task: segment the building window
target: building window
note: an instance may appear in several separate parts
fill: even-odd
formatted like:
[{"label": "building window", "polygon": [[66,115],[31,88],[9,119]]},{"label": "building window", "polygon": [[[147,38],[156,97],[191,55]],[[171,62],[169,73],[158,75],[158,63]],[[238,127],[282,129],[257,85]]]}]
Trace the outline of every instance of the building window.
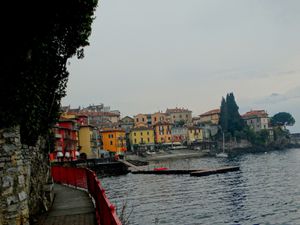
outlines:
[{"label": "building window", "polygon": [[143,117],[142,119],[143,123],[145,121]]},{"label": "building window", "polygon": [[179,118],[182,118],[182,115],[179,115]]},{"label": "building window", "polygon": [[168,137],[168,141],[169,140],[172,138]]},{"label": "building window", "polygon": [[149,144],[150,141],[150,140],[151,139],[147,138]]},{"label": "building window", "polygon": [[136,122],[139,122],[139,120],[140,119],[136,118]]},{"label": "building window", "polygon": [[110,145],[113,145],[113,141],[110,141]]},{"label": "building window", "polygon": [[142,137],[141,139],[141,143],[143,143],[144,142]]},{"label": "building window", "polygon": [[149,131],[148,130],[147,135],[149,135]]},{"label": "building window", "polygon": [[186,113],[186,118],[188,118],[188,115]]},{"label": "building window", "polygon": [[135,137],[136,135],[135,131],[134,133],[133,133]]},{"label": "building window", "polygon": [[157,119],[158,118],[154,117],[154,121],[157,121]]},{"label": "building window", "polygon": [[173,115],[174,120],[175,119],[175,115]]},{"label": "building window", "polygon": [[140,135],[143,136],[143,132],[141,132]]},{"label": "building window", "polygon": [[134,141],[135,145],[137,142],[135,138]]}]

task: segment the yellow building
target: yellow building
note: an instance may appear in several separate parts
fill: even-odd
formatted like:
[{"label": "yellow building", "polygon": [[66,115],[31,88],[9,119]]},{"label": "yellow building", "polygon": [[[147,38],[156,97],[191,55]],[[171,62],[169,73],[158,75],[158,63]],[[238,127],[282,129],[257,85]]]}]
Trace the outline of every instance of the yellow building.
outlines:
[{"label": "yellow building", "polygon": [[166,143],[170,143],[172,142],[172,138],[171,131],[172,124],[168,122],[159,122],[154,125],[155,138],[155,142],[158,143],[162,143],[160,144]]},{"label": "yellow building", "polygon": [[97,130],[94,130],[94,127],[90,125],[84,125],[79,127],[79,141],[80,151],[81,155],[82,153],[86,154],[87,158],[97,158],[98,156],[97,137]]},{"label": "yellow building", "polygon": [[126,140],[125,131],[120,129],[109,129],[107,130],[103,130],[100,132],[101,134],[103,146],[103,149],[111,152],[115,152],[119,154],[124,152],[127,150],[126,145]]},{"label": "yellow building", "polygon": [[213,109],[215,110],[211,110],[205,113],[200,115],[200,123],[206,123],[215,124],[215,125],[219,123],[220,111],[220,109]]},{"label": "yellow building", "polygon": [[188,127],[188,135],[187,140],[188,138],[188,143],[190,144],[196,141],[198,142],[202,142],[203,140],[203,129],[202,129],[198,127]]},{"label": "yellow building", "polygon": [[130,144],[133,145],[137,145],[144,144],[148,145],[149,144],[154,144],[154,132],[152,128],[144,127],[137,127],[132,129],[129,135]]}]

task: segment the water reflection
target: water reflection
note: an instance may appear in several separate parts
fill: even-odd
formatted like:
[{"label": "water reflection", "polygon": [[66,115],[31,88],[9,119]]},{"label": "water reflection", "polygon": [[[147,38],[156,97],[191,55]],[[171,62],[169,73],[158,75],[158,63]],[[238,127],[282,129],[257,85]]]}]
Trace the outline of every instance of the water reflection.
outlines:
[{"label": "water reflection", "polygon": [[130,224],[194,224],[264,224],[300,224],[300,149],[264,154],[255,154],[237,155],[229,159],[209,158],[203,158],[183,160],[173,160],[156,162],[148,167],[166,167],[174,169],[194,169],[208,167],[220,167],[226,165],[240,165],[241,171],[203,177],[191,177],[187,175],[170,175],[166,176],[150,175],[137,175],[129,174],[125,176],[106,178],[102,179],[103,186],[107,189],[107,193],[111,201],[117,205],[125,199],[129,205],[134,207],[134,212],[130,217]]}]

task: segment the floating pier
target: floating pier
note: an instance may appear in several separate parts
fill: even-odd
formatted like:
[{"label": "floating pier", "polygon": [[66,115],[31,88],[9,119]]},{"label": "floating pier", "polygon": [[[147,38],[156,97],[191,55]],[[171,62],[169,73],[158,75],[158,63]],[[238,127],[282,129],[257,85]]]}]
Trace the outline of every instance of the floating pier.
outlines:
[{"label": "floating pier", "polygon": [[190,173],[191,176],[206,176],[214,174],[225,173],[234,171],[238,171],[240,168],[237,166],[233,167],[226,167],[214,169],[210,169],[195,171]]},{"label": "floating pier", "polygon": [[211,168],[193,169],[175,170],[171,169],[163,168],[165,169],[160,169],[158,168],[153,170],[149,170],[145,169],[148,167],[144,166],[136,166],[132,164],[132,163],[125,160],[121,160],[119,159],[118,161],[129,167],[132,174],[149,174],[166,175],[170,175],[179,174],[177,175],[184,174],[190,174],[190,176],[206,176],[214,174],[218,174],[230,172],[237,171],[240,169],[238,166],[228,166],[219,168],[209,169]]},{"label": "floating pier", "polygon": [[137,174],[155,174],[160,175],[165,174],[163,175],[182,174],[190,174],[190,176],[206,176],[214,174],[225,173],[239,170],[239,167],[235,166],[236,167],[225,167],[213,169],[206,169],[208,168],[203,169],[185,170],[139,170],[133,171],[130,173]]},{"label": "floating pier", "polygon": [[130,173],[137,174],[166,174],[164,175],[173,174],[190,174],[192,172],[196,172],[200,170],[136,170],[138,171],[133,171]]}]

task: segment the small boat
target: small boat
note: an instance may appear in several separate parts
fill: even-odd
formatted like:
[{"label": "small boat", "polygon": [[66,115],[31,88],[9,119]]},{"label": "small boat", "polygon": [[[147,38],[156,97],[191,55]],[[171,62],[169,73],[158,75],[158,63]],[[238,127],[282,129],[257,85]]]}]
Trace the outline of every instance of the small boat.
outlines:
[{"label": "small boat", "polygon": [[161,167],[159,168],[155,168],[152,170],[157,171],[167,170],[169,169],[165,167]]},{"label": "small boat", "polygon": [[146,150],[146,154],[150,155],[157,154],[155,152],[147,151]]},{"label": "small boat", "polygon": [[227,158],[228,156],[228,154],[224,152],[220,152],[222,153],[218,153],[217,152],[216,157],[223,158]]}]

